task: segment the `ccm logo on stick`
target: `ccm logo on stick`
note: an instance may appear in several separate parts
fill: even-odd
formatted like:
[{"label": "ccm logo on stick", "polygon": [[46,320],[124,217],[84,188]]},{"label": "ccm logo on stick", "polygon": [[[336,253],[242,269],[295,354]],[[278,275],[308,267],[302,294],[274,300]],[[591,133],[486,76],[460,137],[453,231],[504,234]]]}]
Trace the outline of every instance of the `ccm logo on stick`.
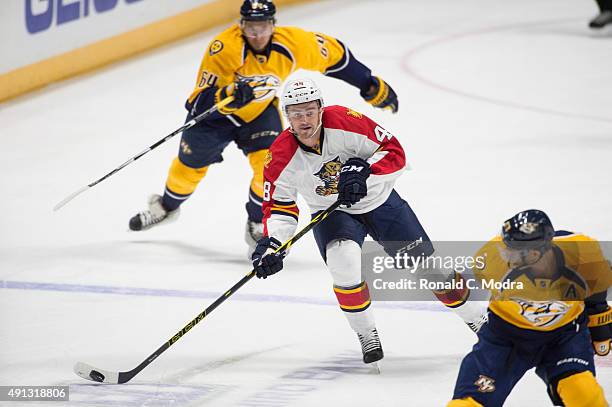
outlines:
[{"label": "ccm logo on stick", "polygon": [[[32,34],[49,29],[53,23],[54,17],[57,25],[80,19],[89,15],[91,7],[98,13],[106,12],[115,8],[120,0],[25,0],[25,14],[26,26],[29,33]],[[128,4],[139,2],[143,0],[121,0]]]}]

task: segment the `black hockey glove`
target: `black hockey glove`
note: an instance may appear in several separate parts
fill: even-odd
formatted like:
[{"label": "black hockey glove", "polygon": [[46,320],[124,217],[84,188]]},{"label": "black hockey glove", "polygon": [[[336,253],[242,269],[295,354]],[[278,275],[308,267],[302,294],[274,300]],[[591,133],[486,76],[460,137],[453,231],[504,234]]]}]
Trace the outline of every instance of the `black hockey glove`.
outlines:
[{"label": "black hockey glove", "polygon": [[354,157],[356,158],[351,158],[342,166],[337,187],[338,191],[338,201],[342,204],[348,207],[358,202],[367,195],[367,185],[366,181],[371,172],[369,165],[364,159]]},{"label": "black hockey glove", "polygon": [[610,353],[612,336],[612,308],[608,307],[606,310],[597,314],[593,314],[589,316],[589,324],[588,324],[591,336],[592,343],[596,354],[600,356],[605,356]]},{"label": "black hockey glove", "polygon": [[398,110],[399,104],[397,96],[394,90],[384,81],[381,78],[372,76],[372,82],[369,88],[361,91],[361,95],[367,102],[375,107],[383,109],[389,109],[395,114]]},{"label": "black hockey glove", "polygon": [[282,270],[283,266],[283,259],[285,255],[284,251],[275,253],[274,251],[282,245],[276,238],[264,237],[257,242],[257,246],[252,256],[253,266],[257,277],[264,279]]},{"label": "black hockey glove", "polygon": [[223,114],[230,114],[246,105],[250,102],[255,99],[253,88],[246,82],[237,81],[218,90],[216,94],[215,102],[218,103],[229,96],[233,96],[234,100],[218,110]]}]

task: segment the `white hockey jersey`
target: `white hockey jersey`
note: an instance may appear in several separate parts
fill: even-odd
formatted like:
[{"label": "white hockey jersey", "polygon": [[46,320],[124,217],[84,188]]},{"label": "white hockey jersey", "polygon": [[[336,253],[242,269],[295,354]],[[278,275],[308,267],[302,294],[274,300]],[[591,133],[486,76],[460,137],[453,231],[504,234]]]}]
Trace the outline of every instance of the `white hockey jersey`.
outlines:
[{"label": "white hockey jersey", "polygon": [[320,144],[320,151],[310,148],[301,143],[288,128],[274,142],[264,163],[264,195],[263,212],[264,234],[284,242],[295,233],[299,212],[296,203],[298,192],[306,201],[312,214],[325,209],[335,202],[338,196],[337,186],[341,167],[349,158],[356,157],[364,159],[370,164],[371,174],[367,180],[368,192],[367,196],[349,208],[342,207],[337,210],[355,214],[370,212],[386,201],[392,191],[395,180],[406,167],[405,153],[396,137],[367,117],[346,107],[338,106],[324,107],[322,118],[322,130]]}]

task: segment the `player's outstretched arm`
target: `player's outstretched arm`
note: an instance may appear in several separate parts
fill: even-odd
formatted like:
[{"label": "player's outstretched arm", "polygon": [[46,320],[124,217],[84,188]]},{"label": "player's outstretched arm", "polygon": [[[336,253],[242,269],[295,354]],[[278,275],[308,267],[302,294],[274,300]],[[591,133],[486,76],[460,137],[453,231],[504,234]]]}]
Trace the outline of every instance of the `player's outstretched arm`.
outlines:
[{"label": "player's outstretched arm", "polygon": [[368,103],[378,108],[391,110],[393,113],[397,113],[399,106],[397,95],[390,85],[379,77],[372,77],[372,83],[369,89],[365,93],[362,89],[361,95]]},{"label": "player's outstretched arm", "polygon": [[285,37],[288,43],[299,44],[299,47],[295,46],[293,51],[299,68],[321,72],[327,76],[339,79],[359,89],[361,96],[369,103],[375,107],[383,109],[389,109],[394,113],[398,111],[398,98],[396,93],[389,84],[379,77],[373,76],[370,69],[355,57],[346,45],[337,39],[322,33],[304,31],[295,27],[285,27],[277,30],[277,34]]},{"label": "player's outstretched arm", "polygon": [[344,54],[338,63],[328,69],[325,73],[326,75],[340,79],[356,87],[360,90],[360,94],[366,102],[377,108],[385,109],[389,109],[394,113],[398,112],[399,104],[397,94],[390,85],[381,78],[377,76],[373,76],[370,69],[354,57],[354,56],[348,48],[338,41],[342,45]]}]

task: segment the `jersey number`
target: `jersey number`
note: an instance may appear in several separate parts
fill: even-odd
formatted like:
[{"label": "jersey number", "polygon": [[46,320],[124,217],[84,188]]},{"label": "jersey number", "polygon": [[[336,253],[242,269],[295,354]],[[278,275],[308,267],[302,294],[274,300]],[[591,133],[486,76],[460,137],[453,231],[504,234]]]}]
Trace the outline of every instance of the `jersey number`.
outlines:
[{"label": "jersey number", "polygon": [[317,43],[318,43],[321,55],[325,58],[327,58],[329,54],[328,49],[325,47],[326,41],[321,35],[317,34],[315,34],[315,36]]},{"label": "jersey number", "polygon": [[384,129],[379,126],[377,126],[374,130],[376,137],[379,142],[383,142],[386,139],[390,140],[393,136],[391,133]]},{"label": "jersey number", "polygon": [[202,73],[200,82],[198,86],[199,88],[208,87],[214,87],[218,81],[218,77],[212,73],[211,73],[207,71],[203,71]]},{"label": "jersey number", "polygon": [[270,200],[270,193],[271,185],[269,181],[265,181],[263,187],[263,197],[264,201],[269,202]]}]

